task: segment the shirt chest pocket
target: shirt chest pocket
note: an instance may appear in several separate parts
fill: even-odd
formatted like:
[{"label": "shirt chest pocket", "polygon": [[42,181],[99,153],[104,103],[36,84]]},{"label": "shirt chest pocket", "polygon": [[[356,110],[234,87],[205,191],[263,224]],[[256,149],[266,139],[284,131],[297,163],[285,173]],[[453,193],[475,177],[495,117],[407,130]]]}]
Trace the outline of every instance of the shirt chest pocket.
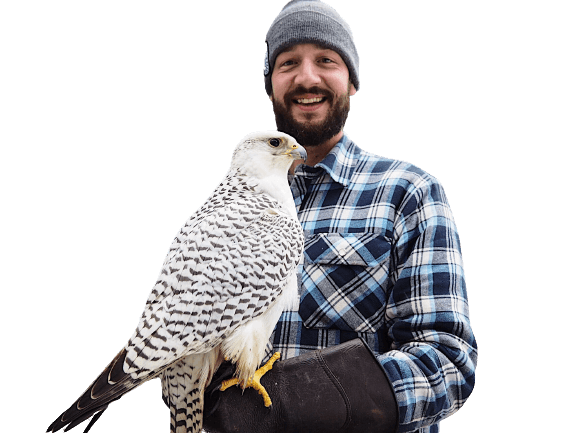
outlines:
[{"label": "shirt chest pocket", "polygon": [[383,325],[386,302],[386,290],[388,283],[391,242],[381,234],[367,233],[321,233],[312,236],[305,240],[305,253],[300,288],[301,301],[299,311],[304,326],[308,328],[329,328],[360,332],[375,332]]}]

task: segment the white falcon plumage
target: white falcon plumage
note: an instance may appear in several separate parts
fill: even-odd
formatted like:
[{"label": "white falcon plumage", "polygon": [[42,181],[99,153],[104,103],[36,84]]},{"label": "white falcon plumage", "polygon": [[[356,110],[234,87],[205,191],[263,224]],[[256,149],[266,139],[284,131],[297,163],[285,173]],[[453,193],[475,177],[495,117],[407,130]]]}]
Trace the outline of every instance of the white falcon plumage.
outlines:
[{"label": "white falcon plumage", "polygon": [[127,344],[78,400],[49,426],[49,432],[72,428],[92,416],[87,431],[112,401],[141,384],[156,377],[161,377],[163,398],[171,413],[171,432],[199,432],[202,427],[203,392],[223,359],[235,362],[241,385],[248,384],[265,356],[267,342],[282,312],[297,296],[296,270],[303,251],[303,235],[287,180],[287,172],[294,160],[305,158],[306,152],[291,136],[275,131],[248,134],[235,148],[229,173],[205,203],[184,225],[174,240],[165,260],[158,280],[152,290],[137,328]]}]

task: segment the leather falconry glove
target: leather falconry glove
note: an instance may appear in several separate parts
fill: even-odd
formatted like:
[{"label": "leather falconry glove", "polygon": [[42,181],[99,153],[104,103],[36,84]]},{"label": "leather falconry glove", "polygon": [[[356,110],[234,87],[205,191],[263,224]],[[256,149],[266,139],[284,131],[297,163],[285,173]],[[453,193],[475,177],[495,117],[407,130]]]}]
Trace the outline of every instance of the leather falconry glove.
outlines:
[{"label": "leather falconry glove", "polygon": [[357,339],[345,343],[285,360],[276,362],[271,370],[262,377],[261,382],[272,399],[272,407],[265,407],[261,396],[253,389],[246,389],[244,393],[236,386],[220,392],[220,381],[231,377],[235,367],[229,363],[220,368],[205,393],[204,430],[213,433],[245,432],[262,433],[266,432],[285,433],[310,432],[321,433],[338,432],[357,433],[379,432],[383,433],[396,432],[398,425],[398,408],[392,388],[382,366],[363,340]]}]

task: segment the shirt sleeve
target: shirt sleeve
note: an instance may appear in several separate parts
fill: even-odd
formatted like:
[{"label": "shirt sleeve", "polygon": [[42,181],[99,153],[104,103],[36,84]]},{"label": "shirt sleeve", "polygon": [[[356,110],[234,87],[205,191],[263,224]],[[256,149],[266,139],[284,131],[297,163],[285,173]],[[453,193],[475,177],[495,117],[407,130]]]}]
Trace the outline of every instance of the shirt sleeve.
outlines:
[{"label": "shirt sleeve", "polygon": [[395,220],[390,273],[390,289],[385,322],[392,350],[378,356],[392,385],[399,407],[399,432],[407,432],[436,423],[450,415],[461,407],[472,391],[477,357],[477,346],[469,321],[468,305],[459,240],[453,217],[441,185],[434,178],[428,177],[406,191]]}]

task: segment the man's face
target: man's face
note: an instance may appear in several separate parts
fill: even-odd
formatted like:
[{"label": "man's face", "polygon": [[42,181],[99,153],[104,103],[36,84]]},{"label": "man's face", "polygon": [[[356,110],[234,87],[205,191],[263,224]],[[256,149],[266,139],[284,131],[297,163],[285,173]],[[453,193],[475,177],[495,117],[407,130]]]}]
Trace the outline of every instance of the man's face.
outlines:
[{"label": "man's face", "polygon": [[303,146],[315,146],[327,141],[341,131],[347,118],[349,107],[349,96],[354,94],[357,90],[350,84],[348,68],[337,52],[311,44],[298,44],[277,56],[271,78],[273,91],[271,97],[279,131],[292,135]]}]

